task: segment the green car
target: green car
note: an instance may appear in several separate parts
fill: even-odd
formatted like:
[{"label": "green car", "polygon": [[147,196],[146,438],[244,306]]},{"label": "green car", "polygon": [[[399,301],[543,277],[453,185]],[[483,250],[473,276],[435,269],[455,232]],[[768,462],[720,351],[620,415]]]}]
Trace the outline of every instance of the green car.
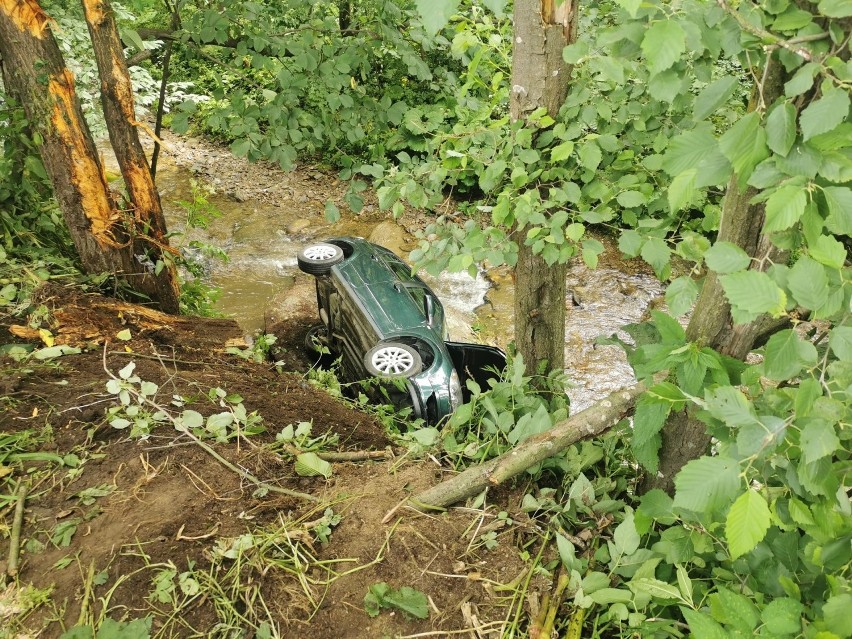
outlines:
[{"label": "green car", "polygon": [[341,360],[342,375],[349,382],[373,377],[403,381],[385,387],[406,389],[391,396],[395,404],[412,407],[415,415],[433,425],[449,415],[467,398],[466,379],[473,379],[482,386],[507,364],[505,354],[495,347],[446,341],[447,331],[443,306],[431,289],[398,257],[391,251],[360,238],[344,237],[310,245],[299,252],[297,259],[300,270],[315,276],[320,324],[309,332],[308,341],[311,346],[323,345]]}]

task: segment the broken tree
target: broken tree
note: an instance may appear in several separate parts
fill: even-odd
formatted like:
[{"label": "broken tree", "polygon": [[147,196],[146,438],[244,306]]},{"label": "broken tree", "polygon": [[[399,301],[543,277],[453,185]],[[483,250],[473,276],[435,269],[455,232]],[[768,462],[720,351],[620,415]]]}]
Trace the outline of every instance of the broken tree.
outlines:
[{"label": "broken tree", "polygon": [[12,92],[19,96],[33,131],[41,141],[41,155],[56,197],[85,270],[91,273],[108,272],[166,312],[174,313],[179,310],[179,286],[157,193],[136,133],[130,80],[122,57],[114,54],[118,39],[109,4],[101,0],[85,0],[84,4],[101,73],[107,123],[128,191],[129,202],[125,205],[111,192],[93,139],[85,120],[76,94],[73,74],[66,66],[51,30],[51,20],[36,0],[0,0],[0,54],[6,67],[6,79]]}]

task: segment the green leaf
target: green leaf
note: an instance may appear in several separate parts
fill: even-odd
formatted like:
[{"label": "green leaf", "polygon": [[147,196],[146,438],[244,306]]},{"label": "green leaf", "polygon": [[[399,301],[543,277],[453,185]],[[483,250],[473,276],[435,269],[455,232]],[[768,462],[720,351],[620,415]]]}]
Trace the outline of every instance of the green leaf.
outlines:
[{"label": "green leaf", "polygon": [[825,187],[822,191],[827,204],[829,213],[825,221],[827,228],[831,231],[838,234],[843,234],[852,236],[852,190],[848,187]]},{"label": "green leaf", "polygon": [[753,490],[747,490],[732,505],[727,517],[725,531],[731,557],[735,559],[753,550],[759,542],[763,540],[770,526],[770,511],[765,499],[762,495]]},{"label": "green leaf", "polygon": [[333,471],[331,464],[327,461],[320,458],[316,453],[310,452],[306,452],[297,455],[295,465],[295,472],[300,476],[306,477],[315,476],[322,476],[327,479],[331,477]]},{"label": "green leaf", "polygon": [[682,595],[677,587],[655,578],[642,577],[640,578],[635,578],[627,584],[630,589],[635,592],[644,593],[658,599],[683,601]]},{"label": "green leaf", "polygon": [[96,639],[149,639],[152,621],[152,617],[148,616],[127,622],[118,622],[108,617],[104,619],[99,628],[96,635]]},{"label": "green leaf", "polygon": [[795,331],[789,329],[776,332],[768,341],[765,348],[764,373],[770,379],[777,381],[787,380],[799,374],[803,366],[816,359],[816,354],[813,345],[800,339]]},{"label": "green leaf", "polygon": [[679,174],[673,179],[668,188],[667,195],[668,202],[671,213],[676,213],[687,207],[693,200],[697,194],[697,190],[695,186],[697,170],[693,168]]},{"label": "green leaf", "polygon": [[666,303],[671,313],[676,316],[684,315],[693,305],[698,297],[699,289],[695,281],[690,276],[681,276],[672,281],[666,289],[665,297]]},{"label": "green leaf", "polygon": [[671,409],[671,403],[663,402],[647,394],[643,394],[636,403],[634,418],[634,426],[632,436],[633,446],[643,446],[652,440],[662,428]]},{"label": "green leaf", "polygon": [[833,18],[842,18],[852,16],[852,4],[847,0],[821,0],[818,6],[818,10],[822,15]]},{"label": "green leaf", "polygon": [[458,11],[459,0],[415,0],[416,7],[424,27],[428,34],[434,36],[448,24],[450,19]]},{"label": "green leaf", "polygon": [[840,446],[840,442],[832,425],[822,419],[812,419],[801,429],[800,444],[804,461],[808,464],[833,454]]},{"label": "green leaf", "polygon": [[505,160],[496,160],[490,164],[480,176],[479,181],[479,185],[482,190],[486,192],[492,191],[502,179],[508,166]]},{"label": "green leaf", "polygon": [[702,127],[682,134],[670,140],[663,158],[662,168],[671,176],[676,176],[690,169],[697,169],[701,163],[709,153],[717,148],[717,140],[709,129]]},{"label": "green leaf", "polygon": [[659,101],[671,103],[680,94],[684,87],[683,77],[673,69],[668,69],[651,77],[648,86],[648,91],[651,96]]},{"label": "green leaf", "polygon": [[704,257],[708,267],[712,270],[721,274],[737,272],[746,268],[750,265],[751,260],[747,253],[740,247],[730,242],[724,241],[717,241],[712,247],[705,252]]},{"label": "green leaf", "polygon": [[785,312],[786,300],[786,295],[766,273],[748,270],[719,277],[727,297],[732,307],[732,315],[735,322],[739,324],[747,323],[754,320],[762,314],[767,313],[775,317],[781,316]]},{"label": "green leaf", "polygon": [[636,231],[631,229],[622,231],[618,242],[619,250],[627,256],[632,258],[638,256],[645,239]]},{"label": "green leaf", "polygon": [[832,236],[823,235],[819,235],[814,243],[809,243],[808,250],[810,257],[827,267],[835,269],[841,269],[845,262],[848,253],[842,243]]},{"label": "green leaf", "polygon": [[237,157],[246,157],[251,147],[251,141],[247,138],[242,138],[234,141],[231,145],[231,152]]},{"label": "green leaf", "polygon": [[628,512],[625,516],[624,520],[617,526],[613,534],[613,544],[617,552],[623,556],[628,556],[632,554],[639,548],[640,542],[640,537],[636,529],[634,522],[634,516],[632,512]]},{"label": "green leaf", "polygon": [[500,18],[504,17],[507,0],[482,0],[482,3],[490,10],[494,13],[496,17]]},{"label": "green leaf", "polygon": [[646,262],[652,266],[658,278],[662,280],[666,279],[669,265],[671,251],[668,245],[663,239],[655,237],[651,237],[643,245],[641,251],[641,256]]},{"label": "green leaf", "polygon": [[202,427],[204,422],[204,419],[202,415],[196,411],[189,409],[183,411],[180,417],[180,424],[186,429],[194,429]]},{"label": "green leaf", "polygon": [[736,77],[732,75],[726,75],[710,84],[701,91],[695,98],[693,110],[693,119],[697,121],[702,120],[712,114],[729,99],[738,85],[738,81]]},{"label": "green leaf", "polygon": [[804,141],[815,136],[832,130],[847,118],[850,106],[850,98],[847,90],[839,89],[834,89],[824,94],[820,99],[813,102],[801,112],[799,121]]},{"label": "green leaf", "polygon": [[578,152],[580,163],[583,167],[590,171],[593,171],[597,169],[602,159],[602,153],[598,145],[593,141],[588,141],[581,145]]},{"label": "green leaf", "polygon": [[771,194],[766,203],[766,218],[763,231],[769,233],[781,231],[788,229],[798,222],[804,213],[807,203],[807,193],[800,184],[789,183],[782,186]]},{"label": "green leaf", "polygon": [[646,32],[641,44],[641,48],[648,63],[650,74],[654,75],[672,67],[681,57],[686,48],[685,33],[678,23],[670,20],[656,21]]},{"label": "green leaf", "polygon": [[713,417],[732,427],[759,423],[752,405],[740,390],[731,386],[722,386],[705,392],[708,409]]},{"label": "green leaf", "polygon": [[837,326],[832,329],[829,339],[829,346],[840,361],[852,361],[852,326]]},{"label": "green leaf", "polygon": [[626,190],[628,191],[623,191],[616,196],[616,199],[620,205],[626,208],[632,208],[642,206],[648,203],[645,195],[638,191]]},{"label": "green leaf", "polygon": [[325,205],[325,218],[328,222],[333,224],[340,220],[340,212],[337,206],[330,200],[328,200]]},{"label": "green leaf", "polygon": [[804,609],[800,602],[790,598],[785,597],[772,600],[761,612],[761,619],[764,623],[767,631],[776,635],[784,635],[799,634],[801,631],[802,622],[802,617]]},{"label": "green leaf", "polygon": [[675,492],[674,506],[705,515],[727,506],[737,493],[740,486],[739,467],[735,459],[724,457],[704,457],[688,462],[675,477]]},{"label": "green leaf", "polygon": [[789,102],[784,102],[776,106],[769,114],[766,122],[767,144],[772,151],[782,156],[786,157],[792,147],[796,137],[796,108]]},{"label": "green leaf", "polygon": [[137,31],[130,29],[125,28],[121,30],[121,35],[129,41],[131,45],[139,51],[145,51],[145,47],[144,43],[139,35]]},{"label": "green leaf", "polygon": [[785,84],[785,95],[788,97],[794,97],[808,91],[812,86],[815,75],[819,72],[820,66],[816,63],[811,62],[800,67],[792,79]]},{"label": "green leaf", "polygon": [[566,160],[572,154],[574,147],[574,143],[571,141],[566,141],[554,147],[551,151],[551,160],[554,162],[560,162]]},{"label": "green leaf", "polygon": [[642,0],[616,0],[616,4],[626,10],[630,17],[635,19],[639,9],[641,6]]},{"label": "green leaf", "polygon": [[765,131],[760,124],[760,117],[755,111],[743,117],[719,138],[719,145],[722,152],[731,163],[736,174],[741,188],[745,186],[755,166],[768,157],[769,153],[766,143],[767,136]]},{"label": "green leaf", "polygon": [[716,586],[716,592],[708,596],[711,614],[715,620],[743,634],[751,634],[759,623],[759,612],[756,606],[744,595],[726,588],[717,581]]},{"label": "green leaf", "polygon": [[828,279],[824,266],[807,256],[802,256],[790,270],[787,279],[787,286],[798,304],[809,310],[817,310],[826,303],[829,293]]},{"label": "green leaf", "polygon": [[694,639],[729,639],[729,636],[725,629],[709,616],[682,606],[680,608],[683,615],[689,626],[690,634]]},{"label": "green leaf", "polygon": [[428,600],[425,594],[412,588],[407,586],[403,586],[398,590],[390,589],[384,597],[385,602],[411,616],[418,619],[426,619],[429,615],[429,611]]},{"label": "green leaf", "polygon": [[852,636],[852,615],[849,614],[852,609],[852,594],[847,592],[835,595],[829,598],[823,607],[823,615],[828,629],[842,639]]}]

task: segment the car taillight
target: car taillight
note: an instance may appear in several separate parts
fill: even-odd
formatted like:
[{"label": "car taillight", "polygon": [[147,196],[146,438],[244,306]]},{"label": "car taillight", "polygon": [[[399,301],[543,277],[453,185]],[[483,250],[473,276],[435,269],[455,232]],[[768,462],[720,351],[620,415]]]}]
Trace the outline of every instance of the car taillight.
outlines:
[{"label": "car taillight", "polygon": [[459,377],[456,371],[453,370],[450,377],[449,390],[450,401],[453,411],[462,404],[463,399],[461,386]]}]

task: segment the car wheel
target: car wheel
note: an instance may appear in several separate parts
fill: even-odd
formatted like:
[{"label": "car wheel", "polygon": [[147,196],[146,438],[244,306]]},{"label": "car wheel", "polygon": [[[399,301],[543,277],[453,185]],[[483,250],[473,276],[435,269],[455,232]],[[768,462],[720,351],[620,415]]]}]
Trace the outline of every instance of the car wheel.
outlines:
[{"label": "car wheel", "polygon": [[309,329],[305,337],[305,345],[311,352],[322,353],[329,349],[328,340],[328,328],[323,324],[318,324]]},{"label": "car wheel", "polygon": [[344,260],[344,254],[342,249],[335,245],[328,243],[317,243],[308,246],[301,250],[297,256],[297,262],[300,270],[311,275],[323,275],[329,272],[332,266]]},{"label": "car wheel", "polygon": [[366,353],[364,361],[367,370],[371,375],[381,377],[411,377],[422,371],[422,360],[420,354],[413,348],[405,344],[394,342],[387,342],[375,346]]}]

